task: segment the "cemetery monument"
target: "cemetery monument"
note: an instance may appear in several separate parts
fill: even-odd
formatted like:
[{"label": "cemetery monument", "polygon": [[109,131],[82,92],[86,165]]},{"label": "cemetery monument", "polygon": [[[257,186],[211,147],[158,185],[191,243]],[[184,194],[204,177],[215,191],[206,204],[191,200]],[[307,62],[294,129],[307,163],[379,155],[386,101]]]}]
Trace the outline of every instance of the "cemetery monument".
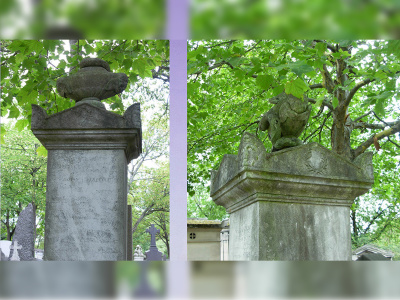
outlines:
[{"label": "cemetery monument", "polygon": [[137,158],[142,150],[140,107],[138,103],[131,105],[122,116],[107,110],[101,100],[114,96],[122,92],[127,86],[128,78],[125,74],[112,72],[107,62],[97,58],[85,58],[80,63],[80,70],[74,74],[57,80],[57,90],[61,96],[76,100],[76,106],[49,116],[44,109],[37,105],[32,105],[31,130],[48,151],[46,208],[45,227],[44,260],[63,261],[67,260],[88,261],[106,260],[112,261],[127,260],[127,164],[133,159]]},{"label": "cemetery monument", "polygon": [[367,192],[374,182],[372,160],[372,153],[363,153],[353,161],[348,160],[328,149],[316,143],[303,144],[298,138],[308,119],[309,111],[307,103],[288,95],[282,94],[273,99],[278,104],[262,118],[259,125],[261,130],[268,129],[268,134],[273,144],[273,153],[267,153],[263,143],[253,134],[245,133],[242,137],[237,155],[225,154],[217,172],[212,170],[210,194],[216,204],[224,206],[230,214],[229,253],[229,260],[351,260],[351,235],[349,223],[350,208],[355,198]]},{"label": "cemetery monument", "polygon": [[156,245],[156,241],[155,237],[157,233],[160,233],[160,230],[155,227],[154,224],[150,224],[152,225],[145,231],[151,235],[151,241],[149,250],[145,252],[146,258],[146,260],[151,261],[160,261],[165,260],[165,258],[161,252],[158,249]]}]

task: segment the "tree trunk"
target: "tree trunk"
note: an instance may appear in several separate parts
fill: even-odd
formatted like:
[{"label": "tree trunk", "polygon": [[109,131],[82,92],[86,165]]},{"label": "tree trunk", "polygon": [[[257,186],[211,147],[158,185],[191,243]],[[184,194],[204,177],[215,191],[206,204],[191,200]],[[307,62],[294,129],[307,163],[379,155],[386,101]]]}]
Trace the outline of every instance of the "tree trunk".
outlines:
[{"label": "tree trunk", "polygon": [[352,220],[353,234],[353,236],[355,241],[357,242],[358,236],[358,232],[356,218],[356,211],[357,210],[353,209],[351,211]]},{"label": "tree trunk", "polygon": [[11,241],[11,235],[10,226],[9,221],[10,223],[9,216],[9,212],[7,209],[6,220],[6,224],[7,236],[7,240],[10,241]]},{"label": "tree trunk", "polygon": [[350,125],[351,120],[346,120],[346,116],[347,108],[341,107],[340,105],[333,111],[333,123],[331,133],[331,142],[332,150],[338,154],[342,156],[351,160],[352,159],[350,139],[351,130]]},{"label": "tree trunk", "polygon": [[[347,67],[347,63],[341,59],[337,59],[336,62],[336,76],[337,80],[336,89],[332,94],[337,98],[338,102],[337,106],[333,112],[333,123],[331,133],[331,142],[332,150],[342,156],[350,160],[353,159],[352,155],[350,139],[350,135],[352,130],[352,123],[350,118],[348,114],[348,98],[349,92],[341,88],[345,86],[345,81],[348,80],[348,75],[343,73]],[[346,49],[342,50],[351,51]]]}]

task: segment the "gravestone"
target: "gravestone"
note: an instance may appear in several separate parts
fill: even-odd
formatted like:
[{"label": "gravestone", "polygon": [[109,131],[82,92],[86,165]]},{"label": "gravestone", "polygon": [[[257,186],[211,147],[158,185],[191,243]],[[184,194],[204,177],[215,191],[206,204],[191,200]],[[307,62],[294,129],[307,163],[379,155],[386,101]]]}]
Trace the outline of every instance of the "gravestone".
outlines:
[{"label": "gravestone", "polygon": [[143,253],[142,249],[140,245],[137,245],[135,251],[134,250],[133,260],[136,261],[144,261],[145,257],[145,255]]},{"label": "gravestone", "polygon": [[156,245],[156,241],[155,237],[157,233],[160,233],[160,230],[156,228],[155,228],[154,224],[150,224],[152,225],[145,231],[151,235],[151,242],[149,250],[145,252],[146,258],[146,260],[151,261],[162,261],[163,259],[163,255],[158,249]]},{"label": "gravestone", "polygon": [[12,261],[20,261],[19,252],[22,248],[22,246],[20,245],[18,245],[18,241],[15,239],[13,239],[12,246],[11,244],[10,249],[12,253],[9,260]]},{"label": "gravestone", "polygon": [[4,256],[2,256],[2,260],[9,260],[10,254],[10,247],[12,243],[12,241],[4,240],[0,240],[0,248]]},{"label": "gravestone", "polygon": [[268,154],[263,144],[255,135],[245,133],[242,138],[237,155],[225,155],[218,170],[212,172],[210,194],[216,204],[224,206],[230,215],[229,260],[351,260],[351,235],[349,223],[350,207],[356,197],[368,191],[374,182],[373,176],[372,153],[363,153],[352,162],[316,143],[312,143],[289,148]]},{"label": "gravestone", "polygon": [[8,258],[3,252],[1,247],[0,250],[0,261],[7,261],[8,259]]},{"label": "gravestone", "polygon": [[[14,235],[13,236],[13,240],[16,240],[23,247],[19,251],[19,257],[21,261],[30,261],[35,260],[34,255],[34,250],[35,228],[35,216],[32,203],[30,203],[19,215],[16,226]],[[10,257],[14,256],[13,255],[13,250],[10,251]]]},{"label": "gravestone", "polygon": [[99,59],[85,58],[80,63],[81,68],[76,74],[57,80],[57,89],[61,96],[74,99],[77,104],[73,107],[49,116],[40,106],[32,105],[32,131],[48,151],[44,260],[111,261],[127,259],[127,164],[133,159],[137,158],[142,150],[140,107],[139,103],[131,105],[122,116],[107,110],[101,100],[121,93],[126,87],[128,80],[127,75],[112,73],[107,63]]}]

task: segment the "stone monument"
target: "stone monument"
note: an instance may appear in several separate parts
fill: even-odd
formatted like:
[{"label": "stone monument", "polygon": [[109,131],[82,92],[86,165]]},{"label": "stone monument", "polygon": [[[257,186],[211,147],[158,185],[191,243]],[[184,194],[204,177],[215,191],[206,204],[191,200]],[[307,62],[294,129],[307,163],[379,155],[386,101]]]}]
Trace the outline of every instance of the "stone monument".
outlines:
[{"label": "stone monument", "polygon": [[155,235],[158,233],[160,233],[160,230],[155,228],[154,224],[150,224],[152,225],[147,229],[146,230],[151,236],[151,241],[149,250],[145,252],[146,258],[146,260],[151,261],[160,261],[165,260],[162,253],[159,251],[156,245]]},{"label": "stone monument", "polygon": [[[34,255],[34,250],[35,228],[35,217],[32,202],[26,206],[19,215],[16,226],[14,235],[13,236],[13,240],[16,240],[22,248],[18,251],[19,253],[19,257],[21,261],[31,261],[35,260]],[[10,257],[12,257],[14,250],[10,250]]]},{"label": "stone monument", "polygon": [[21,260],[19,256],[19,252],[22,248],[22,246],[20,245],[18,245],[18,241],[15,239],[14,238],[11,246],[10,247],[10,251],[11,249],[12,253],[9,260],[12,261],[19,261]]},{"label": "stone monument", "polygon": [[136,261],[144,261],[145,257],[145,255],[143,253],[142,249],[140,245],[137,245],[135,251],[134,250],[133,260]]},{"label": "stone monument", "polygon": [[141,130],[140,107],[138,103],[134,104],[127,109],[123,116],[106,110],[102,100],[120,93],[126,88],[128,80],[127,75],[112,73],[106,61],[95,58],[84,58],[80,64],[81,68],[76,74],[57,80],[57,89],[61,96],[74,99],[77,103],[74,107],[49,116],[40,106],[32,105],[32,117],[31,130],[48,151],[46,208],[45,227],[44,260],[62,260],[95,261],[107,260],[111,261],[127,259],[127,164],[133,159],[138,157],[142,150],[141,141]]},{"label": "stone monument", "polygon": [[312,107],[308,102],[308,98],[300,99],[292,95],[284,93],[282,93],[268,100],[275,105],[266,113],[265,113],[259,123],[259,129],[262,131],[268,130],[268,136],[272,143],[273,147],[273,151],[275,151],[290,147],[301,145],[302,141],[298,138],[304,129],[308,121]]},{"label": "stone monument", "polygon": [[351,260],[351,236],[349,222],[350,207],[356,197],[368,191],[373,183],[372,153],[364,153],[352,162],[316,143],[302,145],[267,154],[264,144],[254,135],[245,132],[241,140],[238,155],[225,155],[218,170],[212,171],[211,182],[211,196],[216,204],[224,206],[230,214],[229,253],[229,260]]},{"label": "stone monument", "polygon": [[237,155],[225,154],[217,172],[212,170],[210,194],[216,204],[224,206],[230,214],[229,253],[229,260],[351,260],[351,236],[349,223],[350,207],[356,197],[368,191],[374,182],[373,176],[372,153],[363,153],[352,162],[316,143],[303,144],[298,138],[307,122],[310,112],[308,103],[284,93],[272,99],[276,105],[264,115],[259,124],[260,130],[266,130],[273,145],[273,153],[267,153],[263,143],[253,134],[245,133],[242,138]]}]

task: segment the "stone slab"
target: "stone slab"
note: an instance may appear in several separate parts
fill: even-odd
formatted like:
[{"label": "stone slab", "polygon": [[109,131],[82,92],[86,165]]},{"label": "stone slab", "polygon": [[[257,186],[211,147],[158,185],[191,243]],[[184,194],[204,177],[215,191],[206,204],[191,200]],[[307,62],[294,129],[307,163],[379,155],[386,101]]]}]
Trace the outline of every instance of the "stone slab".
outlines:
[{"label": "stone slab", "polygon": [[[14,240],[18,241],[18,244],[23,247],[18,251],[20,260],[23,261],[30,261],[35,260],[34,255],[34,250],[35,228],[35,216],[32,203],[25,207],[19,215],[13,237],[13,241]],[[10,250],[10,257],[12,257],[14,250]]]},{"label": "stone slab", "polygon": [[280,261],[301,260],[336,261],[351,260],[351,237],[349,227],[349,208],[341,206],[333,206],[288,204],[276,202],[266,202],[260,201],[247,206],[240,210],[230,215],[231,224],[240,224],[240,226],[231,226],[229,240],[229,259],[234,260],[276,260]]},{"label": "stone slab", "polygon": [[88,260],[92,261],[101,260],[126,260],[126,241],[127,211],[126,188],[127,164],[124,150],[50,150],[48,154],[46,207],[46,227],[44,255],[44,260],[77,260],[81,261]]}]

